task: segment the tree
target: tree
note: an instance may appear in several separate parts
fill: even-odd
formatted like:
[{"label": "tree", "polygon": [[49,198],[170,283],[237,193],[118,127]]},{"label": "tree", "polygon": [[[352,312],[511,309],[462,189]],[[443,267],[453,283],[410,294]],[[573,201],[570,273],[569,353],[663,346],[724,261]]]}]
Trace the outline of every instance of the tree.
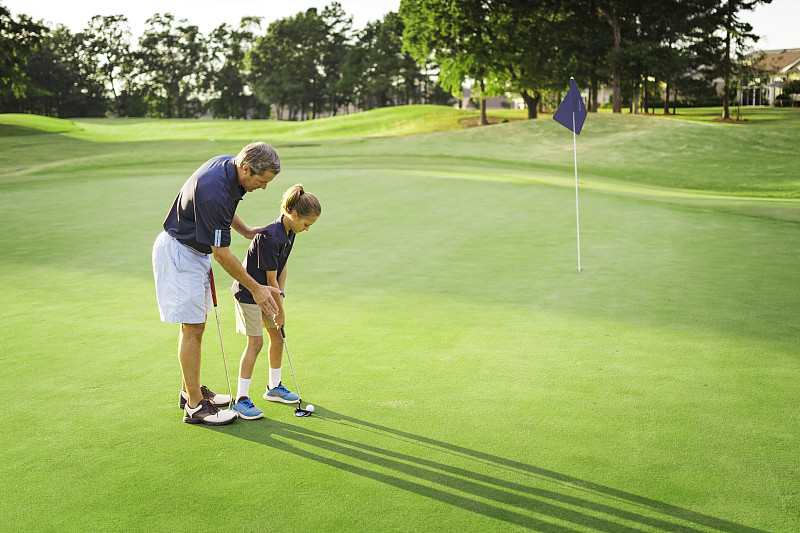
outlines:
[{"label": "tree", "polygon": [[563,8],[563,14],[553,23],[557,25],[557,34],[553,36],[556,41],[550,45],[554,48],[552,55],[553,63],[564,67],[562,72],[556,71],[555,83],[560,93],[567,88],[566,78],[573,75],[580,86],[588,86],[589,94],[587,110],[595,113],[600,106],[597,100],[599,86],[610,81],[611,71],[608,60],[613,47],[613,37],[606,27],[606,22],[595,7],[592,0],[572,0],[574,1],[556,4]]},{"label": "tree", "polygon": [[627,0],[595,0],[596,9],[611,28],[613,37],[613,51],[609,54],[612,72],[612,81],[613,101],[612,105],[613,113],[621,113],[622,103],[622,85],[621,81],[622,71],[621,59],[622,39],[622,26],[626,15],[625,10]]},{"label": "tree", "polygon": [[[210,67],[205,85],[215,97],[209,105],[215,116],[224,116],[236,118],[245,118],[251,106],[257,107],[250,91],[249,82],[250,74],[246,60],[255,35],[255,29],[260,27],[261,17],[243,17],[237,29],[223,23],[213,31],[209,39]],[[255,113],[258,117],[269,118],[269,104]]]},{"label": "tree", "polygon": [[386,88],[391,82],[383,79],[386,61],[391,61],[392,57],[386,57],[385,50],[380,49],[378,44],[382,21],[371,21],[357,34],[355,43],[351,47],[342,66],[340,79],[337,83],[344,100],[355,105],[360,109],[365,110],[384,105]]},{"label": "tree", "polygon": [[25,15],[20,15],[18,19],[14,19],[5,7],[0,6],[0,109],[13,109],[19,100],[25,96],[28,90],[29,78],[27,74],[28,59],[37,48],[48,31],[44,25],[34,22]]},{"label": "tree", "polygon": [[[605,59],[611,46],[611,39],[597,30],[598,12],[590,0],[556,1],[552,0],[453,0],[446,2],[431,0],[402,0],[400,13],[405,23],[404,48],[421,61],[433,61],[441,67],[440,84],[454,92],[460,92],[461,85],[468,80],[475,80],[480,89],[481,101],[487,96],[515,92],[521,95],[526,104],[529,118],[536,118],[543,93],[561,91],[571,75],[583,73],[594,81],[595,95],[597,84],[605,78]],[[482,102],[482,123],[486,123],[485,106]]]},{"label": "tree", "polygon": [[403,40],[404,24],[398,13],[391,12],[386,14],[382,20],[374,23],[373,39],[370,43],[370,62],[364,74],[369,79],[373,94],[377,96],[376,102],[378,106],[407,104],[422,100],[421,93],[426,82],[427,77],[422,73],[419,65],[408,53],[403,51]]},{"label": "tree", "polygon": [[544,91],[561,88],[568,83],[569,72],[576,70],[585,61],[573,61],[568,55],[571,51],[570,43],[578,42],[577,36],[570,32],[574,29],[567,21],[569,9],[565,2],[540,1],[535,6],[525,0],[494,0],[490,10],[490,36],[494,50],[488,66],[490,91],[496,95],[509,91],[519,93],[526,105],[529,119],[537,118],[539,105]]},{"label": "tree", "polygon": [[102,82],[97,76],[97,65],[93,56],[86,54],[82,47],[85,37],[82,33],[73,34],[64,25],[59,25],[43,39],[36,51],[32,53],[28,61],[29,89],[25,99],[24,110],[44,115],[60,117],[93,116],[103,116],[106,108],[105,88]]},{"label": "tree", "polygon": [[200,110],[198,95],[204,77],[208,68],[207,44],[196,26],[186,24],[186,20],[176,21],[174,16],[168,13],[155,15],[146,21],[148,25],[139,43],[139,50],[136,55],[137,63],[136,73],[142,78],[142,84],[146,89],[152,115],[166,118],[195,116]]},{"label": "tree", "polygon": [[723,106],[722,119],[730,119],[729,102],[732,84],[732,80],[735,75],[735,64],[743,63],[747,55],[749,42],[757,42],[760,37],[752,33],[753,27],[748,23],[742,22],[739,17],[740,12],[744,10],[753,10],[759,4],[769,4],[773,0],[719,0],[711,19],[716,29],[722,31],[722,55],[718,64],[723,80]]},{"label": "tree", "polygon": [[313,118],[318,110],[315,105],[316,101],[316,93],[321,87],[325,76],[321,66],[321,50],[326,34],[325,24],[315,8],[311,8],[294,16],[275,21],[268,27],[266,35],[258,39],[249,57],[254,79],[254,88],[259,98],[276,104],[281,111],[288,107],[290,117],[295,118],[299,113],[301,118],[305,118],[310,108]]},{"label": "tree", "polygon": [[481,125],[487,124],[485,101],[487,94],[487,77],[490,73],[494,49],[492,35],[493,28],[490,16],[491,3],[484,0],[450,0],[446,2],[439,0],[401,0],[399,12],[405,26],[403,34],[403,50],[424,64],[431,60],[440,66],[439,83],[454,94],[461,94],[463,84],[469,80],[474,80],[473,87],[477,84],[480,96],[480,115]]},{"label": "tree", "polygon": [[98,15],[91,18],[85,31],[81,48],[96,61],[98,78],[112,94],[115,115],[120,116],[122,104],[118,90],[121,86],[121,79],[131,55],[131,33],[127,18],[123,15],[102,16]]},{"label": "tree", "polygon": [[789,95],[796,94],[800,94],[800,79],[791,80],[786,82],[782,85],[782,93]]},{"label": "tree", "polygon": [[352,18],[346,15],[339,3],[334,2],[320,12],[314,7],[293,16],[278,20],[270,24],[265,35],[258,39],[249,56],[253,77],[254,92],[260,100],[273,102],[283,115],[287,110],[290,118],[316,118],[329,109],[334,115],[345,100],[340,82],[350,45],[349,33],[352,27]]},{"label": "tree", "polygon": [[707,36],[704,25],[710,11],[713,7],[713,0],[665,0],[655,9],[651,9],[645,24],[655,24],[658,29],[657,35],[661,44],[658,54],[658,60],[652,71],[661,80],[665,82],[665,88],[663,112],[669,114],[670,92],[676,95],[680,86],[685,88],[687,84],[682,82],[688,72],[696,70],[699,66],[695,48],[703,43]]},{"label": "tree", "polygon": [[402,20],[397,13],[389,12],[381,20],[370,22],[357,36],[357,40],[351,48],[342,67],[342,78],[340,84],[343,92],[349,96],[350,100],[357,100],[361,109],[419,102],[423,100],[424,88],[430,80],[421,71],[415,60],[402,50],[402,38],[404,27]]},{"label": "tree", "polygon": [[706,40],[714,30],[709,30],[707,21],[718,0],[662,0],[651,2],[640,2],[636,0],[592,0],[597,11],[610,27],[613,38],[613,45],[607,57],[607,63],[611,70],[614,113],[621,112],[623,78],[626,78],[632,90],[631,105],[635,111],[638,107],[640,96],[645,107],[649,107],[650,100],[655,98],[657,84],[651,80],[668,82],[665,97],[666,110],[670,86],[684,85],[681,81],[696,61],[697,55],[696,43]]},{"label": "tree", "polygon": [[342,76],[342,69],[351,47],[350,42],[350,33],[352,29],[352,16],[347,16],[339,2],[334,2],[323,9],[322,18],[326,27],[326,33],[321,51],[320,65],[324,74],[324,88],[327,95],[327,106],[333,115],[336,115],[340,105],[344,100],[339,88],[339,81]]}]

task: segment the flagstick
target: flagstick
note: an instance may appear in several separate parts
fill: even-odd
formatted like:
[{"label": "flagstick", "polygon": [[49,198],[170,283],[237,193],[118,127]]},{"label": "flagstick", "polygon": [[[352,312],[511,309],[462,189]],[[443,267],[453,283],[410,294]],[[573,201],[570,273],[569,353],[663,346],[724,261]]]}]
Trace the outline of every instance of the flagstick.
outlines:
[{"label": "flagstick", "polygon": [[580,254],[580,236],[579,221],[578,198],[578,185],[577,162],[577,152],[575,126],[575,114],[574,110],[572,114],[573,122],[573,132],[574,154],[575,178],[576,200],[576,212],[577,234],[577,242],[578,264],[578,271],[581,271]]}]

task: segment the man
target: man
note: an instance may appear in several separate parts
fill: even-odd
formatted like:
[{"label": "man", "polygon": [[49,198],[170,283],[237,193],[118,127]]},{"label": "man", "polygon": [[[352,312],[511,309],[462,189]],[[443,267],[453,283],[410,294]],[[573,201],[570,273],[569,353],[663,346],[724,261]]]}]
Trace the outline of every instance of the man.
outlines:
[{"label": "man", "polygon": [[280,294],[280,290],[256,282],[229,249],[231,228],[250,240],[263,228],[249,228],[234,212],[245,193],[264,188],[280,173],[280,159],[272,147],[262,142],[254,142],[243,148],[237,156],[218,156],[204,163],[184,184],[163,224],[164,229],[155,240],[152,257],[158,304],[162,322],[180,323],[179,358],[183,376],[183,386],[179,405],[184,409],[184,423],[221,425],[233,422],[238,417],[233,410],[219,410],[218,406],[229,405],[230,396],[216,395],[200,383],[201,341],[205,327],[206,315],[212,309],[209,276],[211,265],[210,254],[235,279],[253,293],[254,299],[266,314],[273,315],[279,311],[270,291]]}]

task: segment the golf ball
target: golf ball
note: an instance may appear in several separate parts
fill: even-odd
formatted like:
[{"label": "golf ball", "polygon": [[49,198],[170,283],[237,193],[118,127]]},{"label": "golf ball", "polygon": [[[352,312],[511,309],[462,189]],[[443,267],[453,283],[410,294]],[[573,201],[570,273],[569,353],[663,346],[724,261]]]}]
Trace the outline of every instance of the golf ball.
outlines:
[{"label": "golf ball", "polygon": [[313,404],[308,404],[305,408],[305,410],[310,412],[314,412],[315,408]]}]

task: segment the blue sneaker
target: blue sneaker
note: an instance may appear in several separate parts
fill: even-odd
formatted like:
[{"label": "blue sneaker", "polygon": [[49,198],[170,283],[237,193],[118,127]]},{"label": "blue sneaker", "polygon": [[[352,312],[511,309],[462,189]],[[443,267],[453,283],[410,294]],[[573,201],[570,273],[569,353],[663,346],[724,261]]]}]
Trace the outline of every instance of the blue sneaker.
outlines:
[{"label": "blue sneaker", "polygon": [[264,416],[263,411],[254,406],[253,402],[246,396],[244,397],[240,397],[237,402],[233,405],[232,409],[237,412],[239,417],[248,420],[253,420],[261,418]]},{"label": "blue sneaker", "polygon": [[275,402],[287,403],[288,404],[296,403],[300,400],[298,395],[290,391],[280,383],[277,387],[270,389],[263,395],[264,399]]}]

